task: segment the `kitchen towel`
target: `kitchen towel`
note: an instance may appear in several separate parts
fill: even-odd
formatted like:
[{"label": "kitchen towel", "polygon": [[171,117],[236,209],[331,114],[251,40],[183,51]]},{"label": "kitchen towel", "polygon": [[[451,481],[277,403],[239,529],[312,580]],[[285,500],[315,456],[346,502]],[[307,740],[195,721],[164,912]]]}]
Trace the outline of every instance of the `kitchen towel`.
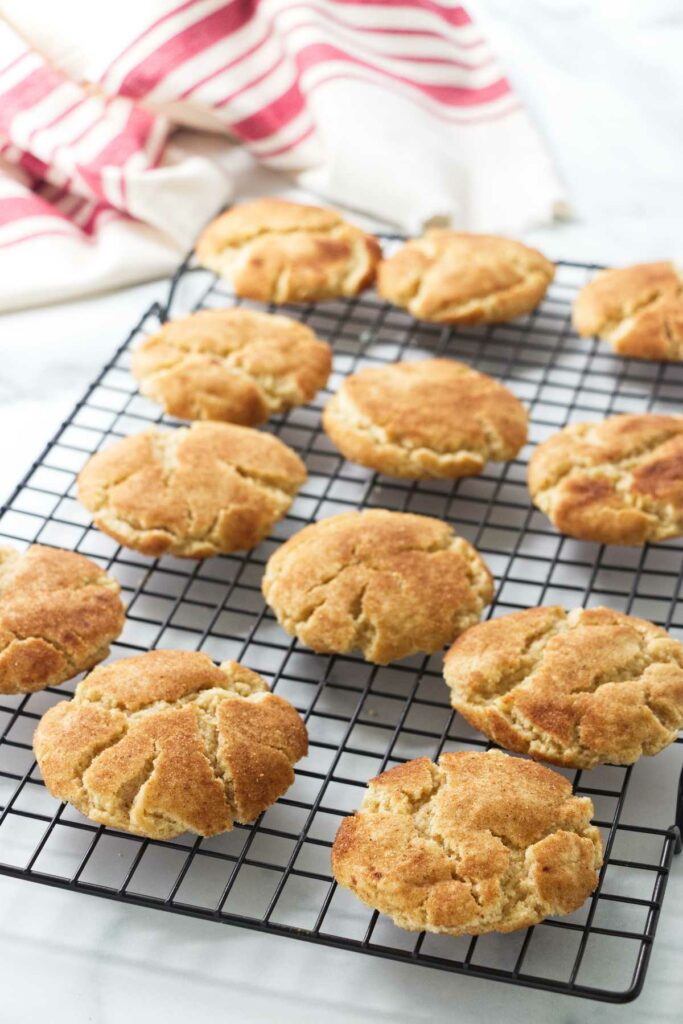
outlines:
[{"label": "kitchen towel", "polygon": [[434,222],[467,230],[515,233],[550,221],[564,200],[563,190],[544,145],[481,34],[461,5],[433,0],[193,0],[153,0],[102,7],[77,0],[0,0],[0,307],[5,309],[57,300],[167,273],[207,220],[231,198],[230,153],[240,144],[256,159],[322,199],[365,213],[412,233]]}]

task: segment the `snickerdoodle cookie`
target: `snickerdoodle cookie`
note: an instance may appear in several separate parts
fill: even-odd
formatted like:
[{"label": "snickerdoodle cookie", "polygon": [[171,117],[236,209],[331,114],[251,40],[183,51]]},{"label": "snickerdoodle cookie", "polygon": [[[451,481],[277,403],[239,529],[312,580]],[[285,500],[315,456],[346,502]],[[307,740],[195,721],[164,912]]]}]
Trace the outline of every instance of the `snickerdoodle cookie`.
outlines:
[{"label": "snickerdoodle cookie", "polygon": [[446,523],[430,517],[378,509],[340,514],[308,526],[289,539],[269,558],[262,584],[264,596],[283,628],[313,650],[323,653],[361,651],[366,660],[382,664],[419,652],[434,653],[479,619],[482,609],[493,599],[492,577],[476,550]]},{"label": "snickerdoodle cookie", "polygon": [[568,767],[590,768],[600,763],[631,764],[643,755],[654,755],[674,741],[683,723],[683,646],[662,629],[644,620],[605,608],[576,609],[568,613],[559,607],[541,607],[518,612],[474,626],[459,637],[445,657],[444,673],[454,707],[474,726],[502,746]]},{"label": "snickerdoodle cookie", "polygon": [[240,308],[202,310],[182,319],[165,323],[158,333],[146,339],[133,355],[132,373],[139,380],[141,392],[162,405],[169,415],[191,420],[220,420],[251,426],[262,423],[271,415],[308,402],[326,384],[332,365],[332,349],[303,324],[283,316],[267,314]]},{"label": "snickerdoodle cookie", "polygon": [[602,271],[581,290],[574,304],[573,324],[581,336],[596,335],[610,343],[617,354],[630,357],[680,362],[683,358],[683,278],[672,262],[658,262]]},{"label": "snickerdoodle cookie", "polygon": [[22,553],[10,547],[0,547],[0,694],[27,693],[57,685],[98,663],[108,655],[110,643],[120,635],[126,618],[118,583],[98,566],[81,554],[35,544]]},{"label": "snickerdoodle cookie", "polygon": [[195,254],[201,264],[229,279],[238,295],[263,302],[288,303],[309,302],[357,294],[373,281],[381,252],[377,239],[345,221],[335,210],[295,203],[276,198],[264,198],[233,207],[209,224],[198,240]]},{"label": "snickerdoodle cookie", "polygon": [[34,738],[34,753],[50,794],[69,803],[98,823],[151,838],[170,839],[188,830],[206,837],[231,829],[234,821],[251,822],[285,792],[294,779],[293,764],[307,753],[306,727],[291,704],[270,692],[261,676],[231,661],[217,668],[206,654],[183,651],[153,651],[100,667],[78,685],[73,699],[51,707],[38,724]]},{"label": "snickerdoodle cookie", "polygon": [[527,436],[527,415],[524,406],[508,389],[490,377],[472,370],[464,364],[448,359],[431,359],[415,362],[403,362],[365,370],[346,378],[325,408],[323,422],[324,430],[346,458],[390,476],[410,478],[453,478],[480,473],[489,459],[499,461],[513,459],[525,443]]},{"label": "snickerdoodle cookie", "polygon": [[572,424],[553,435],[534,451],[528,467],[528,483],[532,499],[562,533],[580,539],[610,544],[641,545],[648,541],[660,541],[683,534],[683,417],[648,414],[627,414],[611,417],[603,421]]},{"label": "snickerdoodle cookie", "polygon": [[377,275],[377,292],[394,305],[406,308],[415,318],[431,321],[465,324],[506,321],[531,311],[539,304],[554,276],[554,265],[539,252],[513,240],[495,236],[458,233],[441,229],[431,229],[422,237],[408,241],[392,256],[380,264]]},{"label": "snickerdoodle cookie", "polygon": [[78,477],[78,498],[92,514],[96,525],[120,543],[154,557],[167,553],[182,557],[199,558],[255,547],[286,512],[299,486],[306,480],[306,469],[297,454],[275,437],[246,427],[217,423],[193,423],[190,427],[173,430],[151,429],[122,439],[90,458]]},{"label": "snickerdoodle cookie", "polygon": [[342,820],[332,851],[333,872],[338,883],[354,892],[363,902],[389,916],[400,928],[457,935],[507,932],[534,925],[549,916],[568,914],[579,908],[595,888],[602,859],[602,843],[599,830],[590,823],[594,808],[589,798],[573,796],[570,782],[560,774],[535,763],[492,751],[443,754],[437,764],[423,757],[391,769],[370,782],[359,812]]}]

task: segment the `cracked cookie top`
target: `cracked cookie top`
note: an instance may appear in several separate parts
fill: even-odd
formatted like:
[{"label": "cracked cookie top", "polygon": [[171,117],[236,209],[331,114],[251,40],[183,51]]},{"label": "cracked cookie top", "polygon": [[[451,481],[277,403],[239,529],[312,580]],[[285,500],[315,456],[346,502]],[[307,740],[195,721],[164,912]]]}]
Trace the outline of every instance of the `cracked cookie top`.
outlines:
[{"label": "cracked cookie top", "polygon": [[489,571],[475,549],[446,523],[430,517],[377,509],[339,514],[306,527],[283,544],[268,560],[262,584],[264,596],[285,630],[319,653],[361,651],[366,660],[382,665],[418,652],[434,653],[479,619],[482,610],[493,598],[493,582]]},{"label": "cracked cookie top", "polygon": [[335,210],[299,204],[275,198],[261,198],[232,208],[209,224],[198,240],[196,254],[200,264],[231,280],[236,294],[257,301],[280,303],[310,302],[358,293],[373,281],[381,252],[377,239],[345,221]]},{"label": "cracked cookie top", "polygon": [[370,782],[359,812],[343,820],[334,843],[331,863],[337,882],[353,891],[363,902],[389,916],[401,928],[459,935],[509,931],[534,925],[550,915],[568,914],[580,907],[596,886],[602,859],[602,842],[598,829],[590,824],[593,811],[591,799],[573,796],[570,781],[548,768],[495,751],[475,753],[444,753],[436,765],[426,757],[410,761],[386,772]]},{"label": "cracked cookie top", "polygon": [[119,584],[98,566],[82,555],[40,545],[33,545],[22,553],[10,547],[0,547],[0,694],[29,693],[59,684],[96,664],[109,654],[109,645],[123,630],[125,611],[119,595]]},{"label": "cracked cookie top", "polygon": [[513,240],[495,236],[458,233],[441,229],[431,229],[421,238],[410,240],[392,256],[380,264],[377,276],[377,291],[385,300],[407,309],[417,319],[448,323],[502,322],[532,311],[543,298],[554,275],[554,265],[539,252]]},{"label": "cracked cookie top", "polygon": [[220,420],[251,426],[262,423],[271,415],[308,402],[326,384],[332,365],[332,350],[306,326],[287,317],[262,313],[240,308],[202,310],[182,319],[166,322],[158,333],[144,340],[132,357],[132,373],[140,382],[140,392],[162,405],[168,414],[190,420]]},{"label": "cracked cookie top", "polygon": [[683,645],[647,621],[604,608],[576,609],[567,614],[561,607],[541,607],[518,612],[474,626],[457,640],[445,657],[444,673],[453,705],[464,718],[500,745],[553,763],[578,768],[590,768],[600,763],[631,764],[643,755],[654,755],[675,740],[683,723]]},{"label": "cracked cookie top", "polygon": [[562,533],[579,539],[611,544],[641,545],[648,541],[660,541],[683,534],[683,416],[667,416],[651,414],[628,414],[611,417],[601,422],[576,423],[566,427],[538,446],[528,464],[528,484],[532,499]]},{"label": "cracked cookie top", "polygon": [[670,361],[681,361],[683,357],[683,277],[671,262],[657,262],[607,270],[600,273],[580,291],[573,306],[573,323],[578,333],[583,336],[597,335],[611,344],[615,352],[623,356]]},{"label": "cracked cookie top", "polygon": [[307,753],[307,731],[297,712],[287,701],[269,692],[262,677],[232,661],[217,667],[206,654],[183,651],[153,651],[98,668],[78,685],[73,700],[56,704],[42,717],[34,736],[34,751],[46,786],[53,796],[69,803],[97,823],[152,838],[169,839],[186,831],[208,836],[232,829],[233,822],[252,821],[288,789],[294,778],[293,765]]},{"label": "cracked cookie top", "polygon": [[285,515],[299,486],[306,480],[306,469],[296,453],[274,436],[238,425],[214,423],[193,423],[191,427],[172,430],[154,428],[120,440],[91,458],[78,477],[78,499],[92,513],[95,525],[124,545],[155,557],[167,553],[181,557],[200,558],[254,547],[268,534],[273,524]]},{"label": "cracked cookie top", "polygon": [[527,415],[524,406],[508,389],[487,375],[476,372],[463,364],[449,359],[429,359],[366,369],[345,379],[324,410],[323,425],[327,434],[347,459],[391,476],[409,478],[453,478],[480,473],[489,459],[498,461],[513,459],[527,440]]}]

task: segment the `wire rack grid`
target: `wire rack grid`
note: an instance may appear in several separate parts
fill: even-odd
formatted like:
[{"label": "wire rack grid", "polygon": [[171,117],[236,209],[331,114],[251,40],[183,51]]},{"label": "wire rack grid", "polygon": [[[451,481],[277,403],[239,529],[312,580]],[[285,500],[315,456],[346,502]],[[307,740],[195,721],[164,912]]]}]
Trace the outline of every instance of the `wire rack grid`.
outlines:
[{"label": "wire rack grid", "polygon": [[458,482],[391,480],[342,460],[320,428],[320,410],[329,394],[271,421],[268,427],[303,456],[310,475],[287,516],[255,551],[192,563],[167,557],[156,561],[122,548],[96,530],[74,497],[74,478],[91,453],[112,440],[155,423],[176,424],[138,394],[128,368],[134,344],[170,316],[236,302],[225,284],[186,260],[171,280],[167,303],[151,306],[30,469],[0,514],[0,536],[22,548],[35,541],[86,553],[119,579],[128,607],[126,628],[111,652],[114,659],[156,647],[204,650],[217,661],[231,657],[262,673],[276,691],[294,703],[310,730],[310,755],[298,767],[293,788],[253,824],[213,838],[151,841],[100,827],[48,796],[32,756],[31,737],[40,714],[73,691],[75,682],[30,695],[0,698],[0,873],[59,887],[454,972],[606,1001],[628,1002],[642,989],[674,852],[681,848],[673,797],[661,805],[661,791],[674,788],[683,749],[677,744],[655,759],[667,783],[630,810],[629,783],[648,769],[604,766],[591,772],[568,772],[577,793],[592,796],[605,845],[605,862],[596,893],[578,912],[513,935],[460,938],[405,933],[333,884],[328,853],[341,818],[358,807],[367,778],[411,757],[489,745],[450,709],[439,657],[416,656],[386,667],[372,666],[355,656],[317,656],[284,634],[263,602],[259,589],[264,563],[277,544],[307,523],[351,508],[382,507],[433,515],[448,520],[479,549],[497,579],[492,616],[547,602],[569,607],[604,604],[660,622],[680,638],[683,626],[678,600],[683,580],[683,541],[635,549],[609,548],[562,538],[530,503],[525,483],[526,462],[533,446],[566,423],[626,411],[677,411],[683,400],[683,367],[619,359],[597,343],[578,339],[570,327],[570,300],[596,267],[562,262],[544,304],[528,317],[510,324],[456,329],[421,323],[368,293],[352,300],[283,309],[332,343],[335,357],[331,391],[345,375],[364,366],[441,354],[462,360],[506,383],[528,406],[531,418],[530,443],[519,458]]}]

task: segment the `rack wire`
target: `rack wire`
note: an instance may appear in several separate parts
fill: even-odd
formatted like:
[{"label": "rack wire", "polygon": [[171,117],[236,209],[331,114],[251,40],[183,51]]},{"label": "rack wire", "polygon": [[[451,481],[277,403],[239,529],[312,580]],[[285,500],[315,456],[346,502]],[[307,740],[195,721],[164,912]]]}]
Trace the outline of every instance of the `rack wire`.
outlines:
[{"label": "rack wire", "polygon": [[679,411],[683,398],[683,366],[620,359],[598,342],[577,339],[570,326],[570,300],[597,268],[563,261],[542,307],[515,323],[455,329],[415,321],[369,292],[355,299],[280,310],[306,323],[334,346],[333,391],[345,375],[367,365],[440,355],[457,358],[503,381],[528,405],[531,418],[530,443],[519,458],[463,480],[410,482],[388,479],[342,460],[320,428],[320,411],[329,394],[271,421],[268,428],[301,453],[310,475],[287,516],[255,551],[197,562],[143,557],[96,531],[74,497],[75,476],[91,454],[110,441],[156,423],[177,424],[140,395],[129,372],[130,350],[167,317],[237,302],[225,284],[187,259],[171,279],[167,301],[149,308],[29,470],[0,513],[0,536],[22,548],[35,541],[83,552],[118,578],[128,605],[127,624],[111,655],[116,659],[159,646],[203,650],[217,661],[233,657],[265,675],[276,691],[293,702],[308,724],[311,750],[289,792],[253,824],[216,837],[154,842],[96,825],[48,795],[33,759],[30,741],[36,722],[48,707],[72,693],[76,681],[32,695],[0,698],[0,873],[57,887],[463,974],[605,1001],[627,1002],[642,990],[673,855],[680,850],[681,794],[675,826],[674,792],[683,748],[675,745],[657,759],[670,784],[671,800],[662,809],[660,792],[629,812],[629,782],[647,769],[604,766],[589,772],[567,772],[577,793],[591,795],[605,844],[605,862],[594,897],[575,913],[511,935],[463,938],[405,933],[333,884],[329,850],[342,816],[358,807],[366,779],[410,757],[489,745],[450,709],[439,657],[415,657],[384,667],[369,665],[356,656],[317,656],[283,633],[262,601],[259,584],[265,562],[278,543],[309,522],[352,508],[382,507],[428,514],[448,520],[477,547],[496,576],[497,594],[489,615],[549,602],[571,607],[604,604],[657,621],[680,637],[683,631],[679,597],[683,580],[683,541],[649,545],[641,549],[610,548],[561,537],[530,503],[525,483],[526,462],[533,446],[566,423],[628,411]]}]

